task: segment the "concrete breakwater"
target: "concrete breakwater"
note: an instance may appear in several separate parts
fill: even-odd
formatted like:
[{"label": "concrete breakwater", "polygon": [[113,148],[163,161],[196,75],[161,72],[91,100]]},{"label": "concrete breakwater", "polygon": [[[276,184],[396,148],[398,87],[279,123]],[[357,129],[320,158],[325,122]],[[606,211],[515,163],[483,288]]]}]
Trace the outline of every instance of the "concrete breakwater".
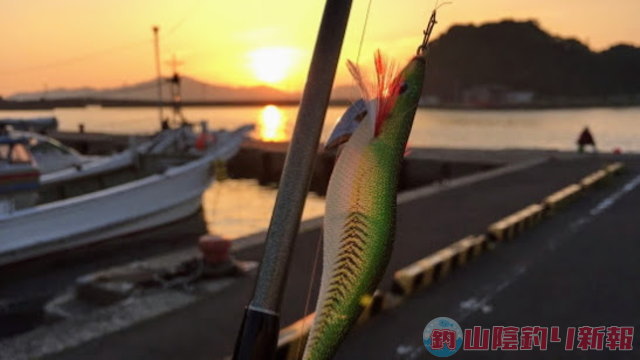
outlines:
[{"label": "concrete breakwater", "polygon": [[[416,149],[411,151],[404,161],[399,181],[400,190],[405,190],[433,182],[441,182],[450,179],[492,169],[510,161],[491,159],[466,159],[465,155],[442,157],[432,150],[422,149]],[[289,143],[283,142],[270,142],[248,139],[242,146],[238,154],[227,163],[228,174],[232,178],[245,178],[256,179],[262,185],[278,184],[284,164]],[[66,145],[88,155],[105,155],[125,150],[131,142],[132,135],[93,133],[56,132],[49,134]],[[335,160],[336,152],[324,152],[319,149],[310,189],[320,195],[324,195]],[[136,136],[138,141],[143,141],[148,136]]]}]

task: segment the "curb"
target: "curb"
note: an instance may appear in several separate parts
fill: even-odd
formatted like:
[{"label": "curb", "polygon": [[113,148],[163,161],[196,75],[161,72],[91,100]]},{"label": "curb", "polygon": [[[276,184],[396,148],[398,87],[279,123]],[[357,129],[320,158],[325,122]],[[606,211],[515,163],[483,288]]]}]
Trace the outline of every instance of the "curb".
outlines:
[{"label": "curb", "polygon": [[583,189],[580,185],[576,184],[572,184],[550,195],[543,200],[542,203],[545,209],[545,213],[546,215],[550,214],[568,203],[576,197]]},{"label": "curb", "polygon": [[546,208],[539,204],[532,204],[519,211],[516,212],[488,226],[487,235],[491,241],[498,242],[511,240],[514,238],[526,229],[536,224],[542,220]]},{"label": "curb", "polygon": [[[541,221],[544,217],[552,215],[555,210],[574,199],[585,190],[620,172],[624,167],[623,163],[618,162],[608,165],[603,169],[587,176],[581,180],[580,185],[572,184],[546,197],[541,203],[530,205],[489,225],[486,235],[469,236],[395,272],[393,286],[390,293],[400,297],[405,297],[420,289],[428,286],[444,277],[452,268],[464,265],[469,259],[480,254],[485,250],[492,247],[493,243],[511,240],[528,228],[532,227]],[[473,255],[469,257],[470,248]]]},{"label": "curb", "polygon": [[624,168],[624,164],[621,162],[615,162],[605,167],[605,169],[608,173],[616,175],[620,173]]},{"label": "curb", "polygon": [[486,249],[487,239],[484,235],[478,236],[469,236],[434,253],[404,268],[398,270],[394,273],[391,294],[402,298],[411,294],[436,282],[441,280],[449,274],[453,268],[466,264],[472,258],[478,255]]},{"label": "curb", "polygon": [[579,183],[582,188],[583,189],[587,189],[599,184],[602,181],[608,177],[611,173],[610,173],[605,170],[600,170],[596,172],[583,178]]}]

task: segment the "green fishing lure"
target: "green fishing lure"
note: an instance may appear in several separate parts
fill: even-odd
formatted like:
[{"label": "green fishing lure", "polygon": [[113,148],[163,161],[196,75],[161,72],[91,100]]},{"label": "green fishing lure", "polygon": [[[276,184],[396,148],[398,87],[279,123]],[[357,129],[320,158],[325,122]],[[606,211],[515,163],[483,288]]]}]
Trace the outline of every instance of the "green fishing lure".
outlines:
[{"label": "green fishing lure", "polygon": [[[330,147],[345,141],[331,176],[327,193],[324,223],[324,255],[320,291],[314,320],[304,352],[303,359],[308,360],[330,359],[371,298],[388,264],[393,245],[396,210],[396,201],[399,169],[422,91],[425,68],[425,45],[433,23],[425,32],[425,39],[416,56],[397,75],[377,52],[375,60],[378,85],[373,90],[367,86],[358,67],[350,63],[349,68],[362,89],[365,102],[361,102],[360,116],[343,116],[326,145]],[[435,11],[431,21],[435,24]],[[354,130],[352,135],[345,134]]]}]

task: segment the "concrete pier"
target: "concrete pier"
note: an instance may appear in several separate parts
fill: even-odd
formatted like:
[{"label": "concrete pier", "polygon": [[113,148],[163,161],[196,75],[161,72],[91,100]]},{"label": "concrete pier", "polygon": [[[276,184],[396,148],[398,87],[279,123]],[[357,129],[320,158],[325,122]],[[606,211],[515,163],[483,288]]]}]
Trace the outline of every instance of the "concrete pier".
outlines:
[{"label": "concrete pier", "polygon": [[[465,177],[436,183],[404,192],[399,197],[397,238],[393,255],[380,289],[389,289],[395,271],[468,235],[482,233],[493,223],[505,216],[536,202],[594,172],[613,160],[620,160],[640,164],[638,157],[580,156],[565,153],[496,151],[488,158],[499,159],[504,166]],[[70,338],[82,339],[83,328],[98,326],[78,320],[71,326],[61,323],[48,326],[0,342],[0,357],[23,355],[27,357],[45,356],[52,359],[105,359],[124,358],[147,359],[173,359],[183,357],[193,359],[221,359],[231,353],[242,312],[252,288],[254,279],[251,275],[235,281],[215,296],[191,302],[183,307],[160,316],[131,324],[123,329],[80,341],[69,342]],[[307,291],[311,291],[312,299],[316,296],[318,280],[309,278],[317,244],[321,236],[319,220],[306,221],[297,240],[282,309],[282,325],[287,326],[304,316]],[[241,260],[260,261],[264,233],[238,240],[234,244],[234,255]],[[365,335],[360,345],[347,342],[344,359],[353,353],[365,354],[354,346],[364,346]],[[472,151],[448,151],[449,159],[471,158]],[[603,193],[612,193],[619,189],[625,182],[617,180]],[[394,345],[385,341],[381,329],[378,348]],[[61,332],[68,345],[55,346],[56,338],[61,341]],[[477,151],[474,156],[481,157],[488,156],[491,152]],[[370,355],[362,358],[389,359],[388,350],[383,358]],[[634,165],[631,170],[638,173],[640,165]],[[350,338],[356,338],[357,334],[365,330],[356,330]],[[493,263],[494,268],[499,272],[502,265]],[[445,296],[440,301],[447,303],[451,301]],[[402,327],[402,323],[395,322],[396,326]],[[414,337],[420,338],[419,331]]]},{"label": "concrete pier", "polygon": [[[463,330],[477,326],[490,330],[494,326],[524,326],[559,327],[561,343],[550,343],[547,351],[541,351],[536,347],[531,351],[458,351],[452,358],[471,359],[639,359],[640,300],[640,274],[638,264],[640,229],[637,225],[637,205],[640,200],[640,157],[625,158],[626,171],[602,186],[594,186],[550,217],[510,242],[501,244],[451,274],[447,279],[415,293],[397,308],[373,318],[365,325],[351,333],[334,359],[426,359],[432,357],[423,346],[421,335],[428,322],[437,317],[446,316],[458,322]],[[632,326],[635,330],[632,351],[589,350],[585,351],[576,348],[565,352],[567,327]]]}]

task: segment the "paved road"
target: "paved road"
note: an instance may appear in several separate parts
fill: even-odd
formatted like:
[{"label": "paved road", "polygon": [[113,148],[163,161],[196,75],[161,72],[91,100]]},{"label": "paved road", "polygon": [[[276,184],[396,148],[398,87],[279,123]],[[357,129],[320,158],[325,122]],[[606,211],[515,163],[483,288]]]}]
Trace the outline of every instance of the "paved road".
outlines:
[{"label": "paved road", "polygon": [[640,251],[640,185],[640,161],[629,161],[630,171],[618,178],[608,187],[597,189],[513,242],[502,245],[455,272],[450,278],[432,288],[419,293],[402,306],[375,319],[353,333],[344,344],[336,359],[435,359],[422,345],[422,332],[426,324],[435,317],[444,316],[457,320],[462,328],[502,326],[560,326],[562,335],[567,327],[592,326],[635,326],[634,352],[565,352],[562,344],[552,344],[548,352],[459,352],[450,358],[459,359],[640,359],[640,265],[638,258]]},{"label": "paved road", "polygon": [[[512,212],[541,199],[552,192],[579,179],[603,165],[606,159],[596,157],[587,157],[577,160],[553,160],[528,169],[434,194],[426,198],[406,202],[399,207],[398,239],[391,263],[382,285],[387,288],[393,271],[467,235],[483,232],[488,224]],[[216,298],[193,305],[186,311],[169,314],[153,321],[136,325],[126,330],[83,345],[52,358],[59,359],[112,359],[119,358],[142,359],[174,359],[178,358],[201,359],[220,358],[231,353],[243,311],[253,286],[251,277],[237,282]],[[371,328],[373,339],[389,345],[382,358],[377,351],[366,353],[372,348],[369,334],[358,330],[350,339],[341,356],[350,359],[389,359],[397,344],[413,344],[413,327],[419,328],[414,339],[419,339],[426,318],[404,312],[397,315],[384,315],[379,319],[385,319],[404,330],[395,332],[393,340],[382,336],[393,328],[380,322],[367,325],[364,329]],[[304,232],[298,239],[291,266],[282,314],[283,326],[302,317],[317,241],[320,236],[319,230]],[[258,260],[262,250],[261,245],[238,252],[238,258]],[[439,298],[432,300],[445,305],[455,303],[455,293],[444,293]],[[431,307],[414,301],[414,308]],[[496,266],[495,260],[485,266]],[[408,317],[416,322],[401,320]],[[497,273],[504,272],[498,268]]]}]

